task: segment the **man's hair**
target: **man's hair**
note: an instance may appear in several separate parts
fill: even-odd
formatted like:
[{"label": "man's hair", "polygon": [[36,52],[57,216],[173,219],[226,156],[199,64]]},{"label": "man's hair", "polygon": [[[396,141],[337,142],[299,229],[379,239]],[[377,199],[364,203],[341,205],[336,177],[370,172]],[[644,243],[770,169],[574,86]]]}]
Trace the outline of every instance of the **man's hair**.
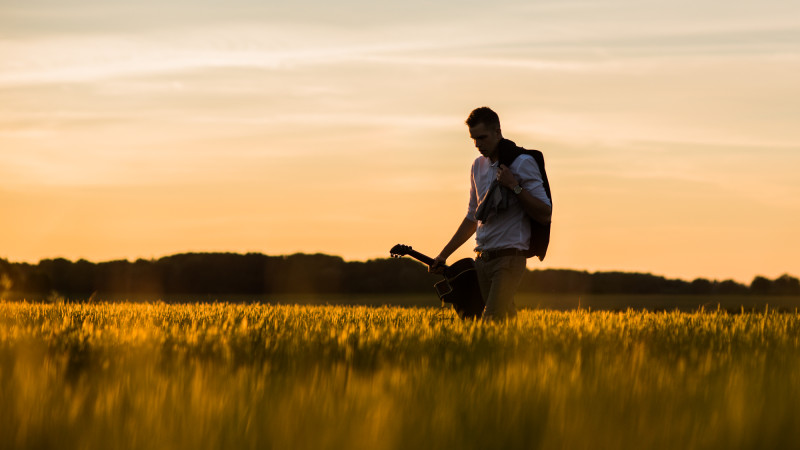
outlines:
[{"label": "man's hair", "polygon": [[491,109],[487,107],[479,107],[472,111],[466,121],[466,124],[471,128],[481,123],[488,127],[495,128],[500,128],[500,123],[498,115]]}]

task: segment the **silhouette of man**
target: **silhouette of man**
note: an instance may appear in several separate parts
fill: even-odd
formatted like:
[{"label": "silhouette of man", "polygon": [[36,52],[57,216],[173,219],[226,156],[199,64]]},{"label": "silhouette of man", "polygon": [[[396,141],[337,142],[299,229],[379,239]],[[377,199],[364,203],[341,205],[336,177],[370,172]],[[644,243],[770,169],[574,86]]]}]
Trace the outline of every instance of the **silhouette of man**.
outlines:
[{"label": "silhouette of man", "polygon": [[448,257],[469,239],[472,235],[476,234],[476,270],[480,287],[485,303],[483,320],[498,320],[513,319],[516,315],[514,296],[526,268],[526,252],[529,248],[531,229],[529,217],[544,225],[550,223],[552,207],[546,192],[538,165],[530,155],[522,154],[518,155],[508,167],[500,162],[500,153],[519,149],[512,141],[503,138],[498,115],[488,107],[481,107],[472,111],[466,121],[470,135],[481,155],[472,164],[468,213],[450,240],[436,258],[430,268],[430,272],[441,273]]}]

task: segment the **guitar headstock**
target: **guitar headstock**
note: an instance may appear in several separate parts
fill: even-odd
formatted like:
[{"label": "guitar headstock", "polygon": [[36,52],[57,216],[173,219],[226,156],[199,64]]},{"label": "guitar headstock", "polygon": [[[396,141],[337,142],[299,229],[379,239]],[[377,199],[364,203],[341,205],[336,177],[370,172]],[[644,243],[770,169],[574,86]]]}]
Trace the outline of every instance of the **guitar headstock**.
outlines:
[{"label": "guitar headstock", "polygon": [[396,244],[390,251],[390,256],[394,258],[398,258],[407,255],[413,250],[411,246],[399,244]]}]

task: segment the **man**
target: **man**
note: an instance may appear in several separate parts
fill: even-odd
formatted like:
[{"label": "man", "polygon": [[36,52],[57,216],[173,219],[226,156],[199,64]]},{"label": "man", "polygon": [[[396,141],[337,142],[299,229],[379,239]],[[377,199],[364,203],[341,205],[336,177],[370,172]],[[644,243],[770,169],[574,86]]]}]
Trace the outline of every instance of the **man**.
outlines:
[{"label": "man", "polygon": [[531,155],[519,154],[509,166],[500,163],[500,155],[521,150],[511,141],[503,138],[498,115],[488,107],[481,107],[472,111],[466,121],[470,135],[481,155],[472,163],[470,197],[468,213],[450,240],[431,265],[430,271],[440,273],[448,257],[469,239],[472,235],[476,233],[476,270],[482,295],[486,304],[483,316],[484,320],[498,320],[513,319],[516,315],[514,296],[526,268],[526,257],[530,242],[531,228],[529,217],[542,224],[548,224],[551,219],[551,203],[546,192],[538,164]]}]

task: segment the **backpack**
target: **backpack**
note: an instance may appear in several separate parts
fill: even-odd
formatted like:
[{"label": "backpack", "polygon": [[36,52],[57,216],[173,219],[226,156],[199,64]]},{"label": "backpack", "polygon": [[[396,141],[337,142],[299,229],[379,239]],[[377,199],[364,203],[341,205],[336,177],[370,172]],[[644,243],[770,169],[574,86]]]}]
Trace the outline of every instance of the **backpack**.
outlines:
[{"label": "backpack", "polygon": [[[542,177],[543,184],[546,194],[552,205],[552,199],[550,186],[546,172],[544,160],[542,151],[536,150],[530,150],[519,147],[513,142],[504,138],[498,145],[499,159],[500,163],[509,167],[517,157],[522,154],[526,154],[531,156],[537,164]],[[525,256],[529,258],[535,256],[542,262],[546,254],[550,238],[551,223],[543,224],[531,218],[530,219],[531,236],[528,250]]]}]

